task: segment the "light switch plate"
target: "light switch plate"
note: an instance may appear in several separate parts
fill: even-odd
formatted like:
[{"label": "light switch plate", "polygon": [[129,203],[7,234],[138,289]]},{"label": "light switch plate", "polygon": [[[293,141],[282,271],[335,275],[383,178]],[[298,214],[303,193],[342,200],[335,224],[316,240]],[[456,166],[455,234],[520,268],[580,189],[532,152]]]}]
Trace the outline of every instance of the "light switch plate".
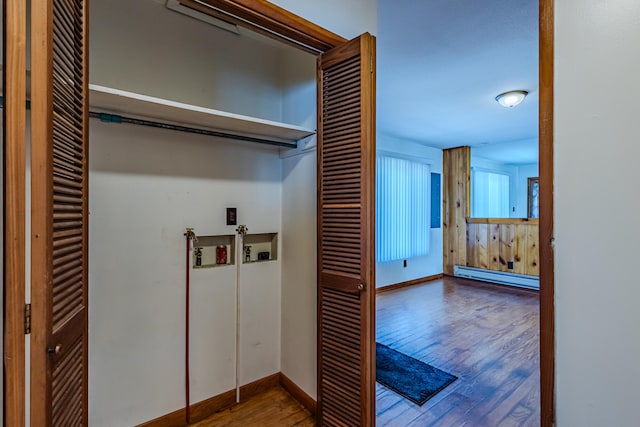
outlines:
[{"label": "light switch plate", "polygon": [[236,208],[226,208],[226,225],[237,225],[237,212]]}]

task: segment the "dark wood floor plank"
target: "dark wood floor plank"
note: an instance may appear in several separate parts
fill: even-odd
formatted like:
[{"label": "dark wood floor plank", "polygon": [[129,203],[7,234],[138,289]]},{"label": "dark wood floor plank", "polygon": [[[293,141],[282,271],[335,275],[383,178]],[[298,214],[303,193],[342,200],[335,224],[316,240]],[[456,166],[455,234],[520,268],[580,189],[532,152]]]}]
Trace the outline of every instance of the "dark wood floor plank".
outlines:
[{"label": "dark wood floor plank", "polygon": [[446,278],[439,280],[377,295],[377,340],[409,355],[458,376],[458,380],[420,407],[381,386],[377,391],[377,426],[438,426],[469,425],[478,426],[517,425],[522,426],[539,425],[539,301],[537,292],[459,279]]},{"label": "dark wood floor plank", "polygon": [[[383,293],[377,295],[377,338],[380,342],[459,377],[456,381],[420,407],[381,385],[376,384],[376,402],[377,426],[403,427],[446,426],[528,427],[540,425],[539,356],[539,304],[536,292],[452,278],[443,279]],[[255,426],[310,427],[315,425],[314,418],[285,391],[279,387],[263,393],[246,402],[215,415],[191,427],[224,427]]]},{"label": "dark wood floor plank", "polygon": [[312,415],[305,409],[281,387],[276,387],[260,394],[247,401],[226,410],[213,415],[205,420],[191,425],[191,427],[259,427],[270,426],[293,427],[306,427],[315,425],[315,421]]}]

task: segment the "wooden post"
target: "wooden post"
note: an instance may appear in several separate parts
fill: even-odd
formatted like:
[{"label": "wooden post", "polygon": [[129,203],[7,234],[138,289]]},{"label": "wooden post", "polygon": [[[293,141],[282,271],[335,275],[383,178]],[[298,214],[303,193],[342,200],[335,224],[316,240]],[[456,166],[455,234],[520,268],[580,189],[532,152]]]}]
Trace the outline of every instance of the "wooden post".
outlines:
[{"label": "wooden post", "polygon": [[443,274],[452,276],[454,265],[466,265],[467,257],[467,243],[466,220],[470,213],[470,146],[463,146],[443,151],[443,265]]}]

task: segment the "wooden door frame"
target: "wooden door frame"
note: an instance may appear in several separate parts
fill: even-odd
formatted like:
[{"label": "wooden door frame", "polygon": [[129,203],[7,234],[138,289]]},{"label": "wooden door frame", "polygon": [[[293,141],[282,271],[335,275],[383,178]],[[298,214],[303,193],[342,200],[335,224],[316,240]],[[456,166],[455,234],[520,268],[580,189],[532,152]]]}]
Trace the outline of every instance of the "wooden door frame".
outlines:
[{"label": "wooden door frame", "polygon": [[251,30],[284,43],[314,54],[319,55],[347,42],[348,40],[332,32],[265,0],[197,0],[177,0],[184,6],[195,9],[216,18],[224,20]]},{"label": "wooden door frame", "polygon": [[[541,426],[552,426],[555,419],[555,377],[554,292],[553,214],[553,128],[554,0],[539,0],[539,150],[540,204],[540,366]],[[264,0],[203,0],[208,4],[215,8],[216,12],[234,17],[241,10],[243,20],[238,20],[236,24],[250,28],[261,27],[268,30],[269,36],[281,41],[293,41],[299,43],[298,47],[308,51],[304,47],[308,42],[307,35],[319,36],[325,44],[333,46],[346,42],[346,40],[310,22]],[[329,49],[319,44],[315,47],[320,53]]]},{"label": "wooden door frame", "polygon": [[5,0],[4,31],[5,31],[4,60],[3,150],[4,176],[3,187],[3,202],[4,210],[3,225],[4,265],[3,274],[4,300],[3,315],[4,401],[4,426],[25,426],[25,276],[26,265],[25,261],[26,181],[26,37],[26,2],[19,0]]},{"label": "wooden door frame", "polygon": [[540,303],[540,372],[541,426],[549,427],[555,425],[555,353],[554,262],[554,202],[553,198],[554,172],[554,140],[553,136],[554,126],[554,0],[539,0],[539,7],[539,202],[539,243],[540,283],[539,299]]}]

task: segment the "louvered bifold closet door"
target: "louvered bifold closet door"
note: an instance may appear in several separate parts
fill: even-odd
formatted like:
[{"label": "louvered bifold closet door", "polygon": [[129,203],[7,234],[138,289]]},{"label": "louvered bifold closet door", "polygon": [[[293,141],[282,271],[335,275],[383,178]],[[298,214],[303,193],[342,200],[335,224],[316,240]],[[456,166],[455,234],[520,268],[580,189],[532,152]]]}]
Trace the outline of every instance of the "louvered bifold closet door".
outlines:
[{"label": "louvered bifold closet door", "polygon": [[375,90],[375,39],[368,33],[320,56],[318,62],[318,282],[318,422],[324,426],[371,426],[375,424],[375,328],[374,319],[375,297],[375,215]]},{"label": "louvered bifold closet door", "polygon": [[87,46],[87,0],[32,0],[32,307],[31,380],[31,426],[87,426],[87,314],[88,167]]}]

